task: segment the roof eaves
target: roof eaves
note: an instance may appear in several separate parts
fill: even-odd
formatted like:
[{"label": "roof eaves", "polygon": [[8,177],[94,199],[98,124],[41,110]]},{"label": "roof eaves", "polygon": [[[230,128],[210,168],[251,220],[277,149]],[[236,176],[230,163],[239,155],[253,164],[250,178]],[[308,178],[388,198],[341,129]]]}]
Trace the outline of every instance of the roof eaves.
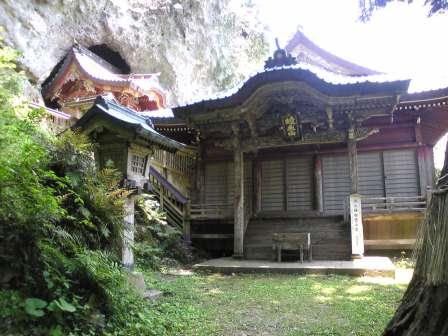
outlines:
[{"label": "roof eaves", "polygon": [[[372,86],[388,86],[384,89],[390,90],[394,89],[395,93],[402,93],[407,91],[410,80],[406,79],[402,80],[393,79],[395,80],[388,79],[383,75],[358,77],[335,76],[333,81],[326,78],[324,72],[320,72],[319,75],[312,71],[313,67],[305,67],[302,65],[291,65],[271,68],[256,73],[234,88],[223,93],[218,93],[213,97],[209,97],[205,99],[179,106],[173,108],[174,116],[180,118],[185,118],[184,111],[189,110],[193,108],[204,111],[208,108],[220,108],[226,106],[235,106],[242,102],[242,99],[247,98],[251,94],[259,87],[269,80],[270,83],[274,82],[295,80],[306,81],[311,85],[315,85],[318,83],[324,84],[325,88],[324,91],[341,92],[341,88],[345,87],[348,90],[356,86],[361,87],[366,86],[372,88]],[[283,77],[281,75],[288,75]]]},{"label": "roof eaves", "polygon": [[[148,119],[140,116],[135,112],[128,108],[122,106],[100,95],[96,100],[94,106],[75,124],[74,128],[81,127],[87,123],[98,111],[100,111],[109,117],[119,121],[124,124],[133,129],[137,134],[150,141],[153,142],[170,151],[182,150],[186,145],[169,138],[159,133],[148,123]],[[121,119],[119,114],[124,115]]]},{"label": "roof eaves", "polygon": [[349,69],[354,72],[352,76],[380,75],[385,73],[374,70],[368,68],[349,61],[342,58],[320,47],[311,40],[302,32],[299,29],[295,34],[293,38],[290,40],[285,48],[290,54],[297,46],[301,44],[315,52],[323,58],[327,60],[344,68]]}]

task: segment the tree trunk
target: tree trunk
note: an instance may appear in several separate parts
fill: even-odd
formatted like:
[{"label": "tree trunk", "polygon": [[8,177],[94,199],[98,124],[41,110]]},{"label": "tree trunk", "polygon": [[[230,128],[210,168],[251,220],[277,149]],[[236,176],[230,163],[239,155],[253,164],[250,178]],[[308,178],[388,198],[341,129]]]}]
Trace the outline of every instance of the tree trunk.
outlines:
[{"label": "tree trunk", "polygon": [[432,194],[425,218],[419,230],[415,249],[416,257],[416,264],[414,275],[394,316],[384,331],[383,336],[423,336],[448,335],[448,158],[447,145],[444,166],[437,184],[437,188]]}]

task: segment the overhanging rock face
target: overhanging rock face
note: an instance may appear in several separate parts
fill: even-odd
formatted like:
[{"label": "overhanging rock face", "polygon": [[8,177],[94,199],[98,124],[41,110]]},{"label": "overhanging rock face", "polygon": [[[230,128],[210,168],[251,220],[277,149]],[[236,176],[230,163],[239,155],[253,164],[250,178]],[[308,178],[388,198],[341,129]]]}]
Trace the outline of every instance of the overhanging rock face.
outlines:
[{"label": "overhanging rock face", "polygon": [[[241,36],[242,20],[247,13],[243,10],[233,13],[226,0],[212,0],[202,1],[190,0],[178,2],[157,0],[145,1],[140,0],[118,1],[109,0],[45,1],[24,1],[6,0],[0,2],[0,26],[5,28],[6,41],[22,53],[20,63],[34,81],[40,84],[49,74],[52,68],[60,61],[75,42],[88,47],[104,44],[120,54],[130,66],[133,73],[161,73],[160,83],[172,94],[168,100],[181,102],[214,89],[217,83],[216,79],[220,74],[215,62],[208,62],[212,59],[235,66],[237,72],[245,70],[230,61],[237,53],[242,58],[249,58],[241,50],[248,49],[250,41]],[[230,15],[236,19],[235,26],[225,25]],[[243,30],[250,32],[252,28],[245,25]]]}]

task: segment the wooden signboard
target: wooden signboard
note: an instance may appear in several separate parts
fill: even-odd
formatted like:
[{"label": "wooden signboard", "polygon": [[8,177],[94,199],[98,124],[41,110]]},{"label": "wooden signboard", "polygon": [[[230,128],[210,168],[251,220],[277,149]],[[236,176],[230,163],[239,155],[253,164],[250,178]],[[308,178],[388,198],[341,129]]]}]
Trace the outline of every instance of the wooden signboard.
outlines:
[{"label": "wooden signboard", "polygon": [[364,246],[363,229],[362,218],[361,195],[359,194],[350,194],[350,211],[351,233],[352,256],[362,256],[364,253]]}]

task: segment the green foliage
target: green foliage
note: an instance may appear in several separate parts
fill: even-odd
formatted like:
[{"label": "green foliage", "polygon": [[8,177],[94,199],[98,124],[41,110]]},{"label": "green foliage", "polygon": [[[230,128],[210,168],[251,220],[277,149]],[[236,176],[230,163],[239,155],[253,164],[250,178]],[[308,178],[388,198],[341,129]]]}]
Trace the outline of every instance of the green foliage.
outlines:
[{"label": "green foliage", "polygon": [[25,300],[25,312],[34,317],[41,317],[45,315],[44,309],[49,304],[45,301],[37,298],[29,298]]},{"label": "green foliage", "polygon": [[[15,70],[14,60],[17,54],[0,43],[0,263],[1,267],[0,282],[1,317],[0,334],[41,335],[96,334],[105,328],[107,318],[114,322],[115,316],[106,316],[113,291],[105,292],[98,283],[98,278],[89,276],[83,256],[98,253],[108,254],[103,266],[104,272],[113,270],[119,258],[123,216],[123,204],[128,192],[120,188],[121,175],[111,167],[97,172],[92,153],[93,147],[83,135],[68,131],[57,139],[40,129],[41,111],[30,110],[21,93],[24,76]],[[121,273],[112,284],[127,283]]]},{"label": "green foliage", "polygon": [[[359,4],[361,13],[360,18],[361,21],[368,21],[371,17],[374,11],[379,8],[385,7],[389,3],[393,1],[398,1],[396,0],[360,0]],[[442,13],[448,10],[448,0],[425,0],[425,5],[429,6],[428,17],[438,13]],[[412,3],[414,0],[407,0],[408,3]]]},{"label": "green foliage", "polygon": [[[39,126],[42,115],[41,111],[31,111],[21,93],[22,75],[15,71],[14,60],[17,54],[0,43],[0,293],[0,335],[168,335],[181,332],[172,323],[161,307],[156,308],[142,297],[129,285],[128,276],[120,264],[122,226],[124,211],[124,201],[129,192],[120,187],[122,176],[110,166],[98,172],[93,158],[93,147],[85,136],[68,130],[56,138],[43,132]],[[181,253],[176,243],[180,236],[180,232],[169,227],[155,208],[148,209],[144,207],[145,211],[141,247],[152,265],[165,256],[177,257]],[[151,252],[143,241],[148,237],[146,233],[152,236]]]},{"label": "green foliage", "polygon": [[151,196],[146,195],[139,198],[136,203],[136,214],[135,218],[136,224],[134,251],[139,265],[145,268],[157,270],[162,266],[169,264],[174,264],[177,262],[188,263],[191,257],[181,239],[182,233],[179,228],[173,227],[167,224],[166,218],[166,214],[160,210],[158,202]]}]

